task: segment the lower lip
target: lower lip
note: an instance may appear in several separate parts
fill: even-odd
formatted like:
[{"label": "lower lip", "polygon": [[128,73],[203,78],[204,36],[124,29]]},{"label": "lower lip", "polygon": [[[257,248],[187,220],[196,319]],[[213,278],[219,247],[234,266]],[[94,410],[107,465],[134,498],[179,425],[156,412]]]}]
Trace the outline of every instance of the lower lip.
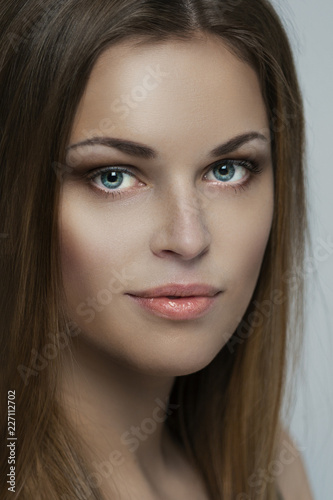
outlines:
[{"label": "lower lip", "polygon": [[133,300],[143,308],[156,315],[162,317],[177,320],[186,320],[198,318],[209,312],[208,311],[213,307],[216,302],[217,298],[220,294],[220,292],[213,297],[203,296],[184,297],[175,299],[171,299],[167,297],[145,298],[132,295],[129,295]]}]

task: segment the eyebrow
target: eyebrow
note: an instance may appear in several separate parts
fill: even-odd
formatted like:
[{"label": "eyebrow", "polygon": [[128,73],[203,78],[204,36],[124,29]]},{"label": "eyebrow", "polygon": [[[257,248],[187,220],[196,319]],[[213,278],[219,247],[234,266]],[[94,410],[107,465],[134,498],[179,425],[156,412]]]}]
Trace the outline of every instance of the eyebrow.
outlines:
[{"label": "eyebrow", "polygon": [[[157,151],[146,145],[139,143],[118,138],[104,137],[94,137],[71,145],[67,147],[66,151],[67,151],[81,147],[95,145],[101,145],[116,149],[126,154],[140,158],[147,159],[156,159],[158,155]],[[219,157],[235,151],[245,144],[253,140],[259,140],[268,143],[270,139],[258,132],[251,132],[239,135],[216,147],[208,155],[213,158]]]}]

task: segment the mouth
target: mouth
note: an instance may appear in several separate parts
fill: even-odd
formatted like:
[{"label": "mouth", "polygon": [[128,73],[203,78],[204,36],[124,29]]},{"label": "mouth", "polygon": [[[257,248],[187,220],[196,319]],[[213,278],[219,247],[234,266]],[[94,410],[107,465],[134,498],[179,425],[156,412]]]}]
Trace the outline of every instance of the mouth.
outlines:
[{"label": "mouth", "polygon": [[[174,294],[170,294],[170,288],[167,293],[163,293],[160,288],[138,293],[127,293],[131,300],[143,309],[151,314],[164,318],[175,320],[187,320],[200,318],[208,313],[214,306],[217,302],[219,297],[223,292],[215,288],[204,285],[196,286],[190,285],[182,288],[178,295]],[[195,287],[197,294],[192,293]]]},{"label": "mouth", "polygon": [[[178,299],[183,297],[180,296],[166,296],[167,298],[172,299]],[[192,296],[187,296],[190,297]]]},{"label": "mouth", "polygon": [[180,284],[172,283],[169,284],[153,288],[141,291],[131,291],[127,293],[130,295],[146,298],[150,298],[165,297],[172,299],[177,299],[187,297],[205,296],[210,297],[214,296],[222,290],[211,285],[201,284]]}]

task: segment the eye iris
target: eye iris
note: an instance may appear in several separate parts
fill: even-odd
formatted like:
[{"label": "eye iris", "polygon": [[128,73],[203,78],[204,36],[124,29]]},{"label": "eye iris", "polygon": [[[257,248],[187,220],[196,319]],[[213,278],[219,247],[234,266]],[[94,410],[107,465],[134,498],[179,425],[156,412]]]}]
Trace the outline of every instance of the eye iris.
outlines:
[{"label": "eye iris", "polygon": [[226,181],[232,179],[235,174],[235,167],[231,164],[227,162],[214,168],[214,174],[219,180]]},{"label": "eye iris", "polygon": [[116,188],[120,186],[123,180],[123,173],[114,171],[112,172],[106,172],[101,174],[101,181],[105,187],[110,188]]}]

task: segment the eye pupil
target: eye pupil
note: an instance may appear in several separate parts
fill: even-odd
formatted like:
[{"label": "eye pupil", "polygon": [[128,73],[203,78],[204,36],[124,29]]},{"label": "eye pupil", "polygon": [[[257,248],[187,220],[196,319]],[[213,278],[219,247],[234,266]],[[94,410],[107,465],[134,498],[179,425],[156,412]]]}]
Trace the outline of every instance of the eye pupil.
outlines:
[{"label": "eye pupil", "polygon": [[116,181],[119,174],[120,173],[114,172],[109,172],[107,175],[107,180],[110,182],[114,182]]},{"label": "eye pupil", "polygon": [[101,176],[101,180],[104,186],[107,187],[119,187],[121,184],[123,180],[123,176],[122,172],[110,171],[112,172],[107,172],[102,174]]},{"label": "eye pupil", "polygon": [[217,166],[214,170],[214,173],[216,177],[220,180],[227,181],[232,179],[235,173],[235,168],[231,163],[227,162],[226,162],[221,165]]}]

